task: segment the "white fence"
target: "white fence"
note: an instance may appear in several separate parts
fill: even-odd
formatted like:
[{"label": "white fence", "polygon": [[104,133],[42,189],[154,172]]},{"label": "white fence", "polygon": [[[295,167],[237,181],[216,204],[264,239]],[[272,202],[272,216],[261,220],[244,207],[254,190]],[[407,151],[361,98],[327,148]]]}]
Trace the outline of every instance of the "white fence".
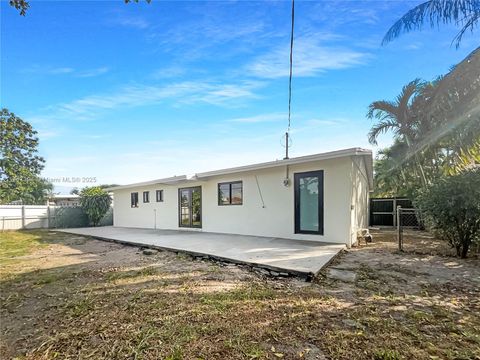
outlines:
[{"label": "white fence", "polygon": [[46,228],[50,227],[49,220],[52,216],[51,212],[55,212],[55,207],[51,206],[31,205],[2,205],[0,208],[0,222],[1,220],[0,229],[3,230],[31,229],[38,228]]},{"label": "white fence", "polygon": [[[47,206],[45,205],[0,205],[0,231],[9,230],[27,229],[48,228],[56,228],[81,227],[88,226],[88,220],[81,208],[75,207]],[[113,209],[111,209],[102,220],[99,225],[113,225]]]}]

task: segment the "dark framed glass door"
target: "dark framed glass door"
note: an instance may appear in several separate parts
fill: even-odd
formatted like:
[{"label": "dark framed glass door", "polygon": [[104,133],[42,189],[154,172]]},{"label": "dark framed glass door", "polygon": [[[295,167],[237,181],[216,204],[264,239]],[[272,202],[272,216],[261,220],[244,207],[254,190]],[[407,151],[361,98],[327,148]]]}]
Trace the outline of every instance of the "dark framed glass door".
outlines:
[{"label": "dark framed glass door", "polygon": [[323,170],[314,171],[294,174],[295,210],[295,233],[314,234],[323,235],[324,231],[324,211]]},{"label": "dark framed glass door", "polygon": [[183,188],[179,189],[179,227],[193,227],[200,228],[202,227],[201,198],[201,187],[192,187],[188,188]]}]

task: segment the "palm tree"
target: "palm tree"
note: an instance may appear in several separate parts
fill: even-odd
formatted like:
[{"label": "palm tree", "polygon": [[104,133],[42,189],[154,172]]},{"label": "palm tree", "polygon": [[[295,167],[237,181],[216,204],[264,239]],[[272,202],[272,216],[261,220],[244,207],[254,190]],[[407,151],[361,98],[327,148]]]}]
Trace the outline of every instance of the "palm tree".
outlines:
[{"label": "palm tree", "polygon": [[[377,139],[380,134],[392,131],[397,139],[405,142],[409,148],[413,149],[415,140],[420,137],[418,133],[418,120],[412,110],[412,102],[417,93],[418,95],[425,84],[419,79],[415,79],[403,87],[401,92],[397,97],[395,101],[388,101],[384,100],[371,103],[367,114],[367,118],[372,119],[377,119],[378,121],[371,129],[368,135],[369,142],[373,145],[377,145]],[[422,183],[425,187],[427,183],[424,171],[415,152],[415,158],[420,171]]]},{"label": "palm tree", "polygon": [[447,74],[430,83],[424,85],[413,101],[411,108],[418,120],[418,134],[422,136],[415,140],[415,152],[436,151],[440,150],[446,155],[443,167],[446,172],[456,171],[457,168],[461,169],[465,164],[480,163],[480,159],[478,149],[480,149],[480,48],[477,48]]},{"label": "palm tree", "polygon": [[472,32],[477,27],[480,20],[480,0],[429,0],[417,6],[410,10],[404,15],[391,27],[383,38],[382,45],[384,45],[403,34],[415,30],[420,30],[424,24],[428,24],[432,27],[437,27],[441,24],[449,24],[453,23],[461,26],[460,30],[452,41],[458,49],[465,32],[469,30]]},{"label": "palm tree", "polygon": [[384,149],[379,149],[374,162],[374,167],[375,197],[399,197],[404,196],[411,197],[410,190],[416,187],[413,183],[417,180],[412,178],[408,169],[411,164],[406,164],[404,160],[404,155],[409,150],[405,142],[395,138],[394,142],[391,146]]},{"label": "palm tree", "polygon": [[395,101],[388,101],[384,100],[371,103],[367,114],[367,118],[380,120],[373,126],[368,135],[369,142],[373,145],[377,145],[377,139],[380,134],[392,131],[396,135],[405,139],[407,145],[411,146],[415,131],[414,117],[411,108],[411,103],[415,95],[418,94],[423,84],[420,79],[415,79],[403,87],[401,92],[397,97]]}]

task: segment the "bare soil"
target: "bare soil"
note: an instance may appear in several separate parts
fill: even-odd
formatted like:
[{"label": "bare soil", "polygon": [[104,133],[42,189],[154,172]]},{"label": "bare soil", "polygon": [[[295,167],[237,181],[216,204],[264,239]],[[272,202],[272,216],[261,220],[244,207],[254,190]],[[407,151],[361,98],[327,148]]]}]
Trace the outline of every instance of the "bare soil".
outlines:
[{"label": "bare soil", "polygon": [[480,359],[480,261],[475,257],[463,260],[452,257],[444,244],[424,233],[413,232],[409,235],[405,253],[398,253],[393,231],[374,232],[374,243],[344,252],[310,284],[296,278],[272,279],[235,265],[224,266],[169,252],[161,252],[147,256],[138,248],[58,232],[26,231],[0,234],[0,246],[13,238],[28,245],[28,251],[18,255],[4,246],[0,252],[0,359],[347,359]]}]

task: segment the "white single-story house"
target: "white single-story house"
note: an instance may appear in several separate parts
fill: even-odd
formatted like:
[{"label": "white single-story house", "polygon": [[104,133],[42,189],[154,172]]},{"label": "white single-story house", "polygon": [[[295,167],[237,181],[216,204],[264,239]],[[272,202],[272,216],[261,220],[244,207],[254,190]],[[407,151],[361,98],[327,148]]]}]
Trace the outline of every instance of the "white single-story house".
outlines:
[{"label": "white single-story house", "polygon": [[48,198],[47,205],[59,206],[66,207],[76,207],[80,206],[80,196],[75,194],[65,195],[55,194]]},{"label": "white single-story house", "polygon": [[357,230],[368,227],[368,215],[369,193],[373,188],[372,152],[360,147],[341,150],[196,174],[192,177],[178,176],[109,188],[114,194],[114,226],[145,228],[200,231],[304,240],[344,244],[350,246],[356,242]]}]

